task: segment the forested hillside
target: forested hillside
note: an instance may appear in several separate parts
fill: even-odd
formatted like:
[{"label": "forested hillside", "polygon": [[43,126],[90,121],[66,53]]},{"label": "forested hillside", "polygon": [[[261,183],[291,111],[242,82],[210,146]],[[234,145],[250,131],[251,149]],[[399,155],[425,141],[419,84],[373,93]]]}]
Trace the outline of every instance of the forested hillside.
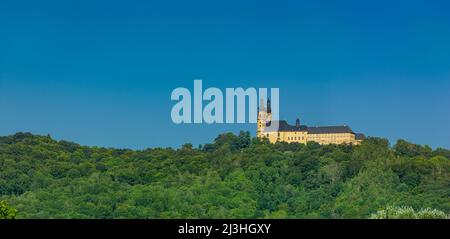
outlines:
[{"label": "forested hillside", "polygon": [[146,149],[142,151],[81,146],[71,142],[54,140],[49,136],[39,136],[26,133],[21,133],[0,138],[0,200],[8,203],[9,207],[16,209],[18,218],[367,218],[374,213],[390,206],[406,206],[418,210],[432,208],[450,214],[450,151],[412,144],[401,140],[391,147],[386,139],[370,138],[358,146],[330,145],[325,147],[312,142],[306,145],[281,143],[271,144],[250,138],[248,133],[242,132],[237,136],[230,133],[218,136],[213,143],[197,147],[187,144],[179,149],[165,148]]}]

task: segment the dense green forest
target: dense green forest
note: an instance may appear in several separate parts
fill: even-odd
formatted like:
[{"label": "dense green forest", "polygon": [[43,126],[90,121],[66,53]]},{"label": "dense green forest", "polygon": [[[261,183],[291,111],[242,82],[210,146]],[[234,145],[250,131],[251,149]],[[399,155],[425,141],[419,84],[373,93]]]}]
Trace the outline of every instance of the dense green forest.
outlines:
[{"label": "dense green forest", "polygon": [[329,145],[286,143],[271,144],[251,137],[247,131],[236,135],[230,133],[219,135],[212,143],[197,147],[187,144],[178,149],[168,148],[157,148],[142,150],[118,149],[82,146],[68,141],[55,141],[49,136],[39,136],[21,132],[11,136],[0,137],[0,201],[19,218],[356,218],[383,217],[383,209],[391,207],[405,207],[407,211],[435,209],[447,216],[450,212],[450,151],[440,148],[433,150],[429,147],[413,144],[400,139],[393,147],[386,139],[369,138],[359,146],[339,145]]}]

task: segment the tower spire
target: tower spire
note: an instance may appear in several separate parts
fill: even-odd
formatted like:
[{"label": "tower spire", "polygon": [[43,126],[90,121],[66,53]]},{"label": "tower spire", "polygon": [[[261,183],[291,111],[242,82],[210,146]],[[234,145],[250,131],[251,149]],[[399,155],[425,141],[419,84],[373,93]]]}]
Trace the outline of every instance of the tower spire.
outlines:
[{"label": "tower spire", "polygon": [[260,104],[258,112],[259,111],[265,111],[265,109],[264,98],[262,98],[260,100]]}]

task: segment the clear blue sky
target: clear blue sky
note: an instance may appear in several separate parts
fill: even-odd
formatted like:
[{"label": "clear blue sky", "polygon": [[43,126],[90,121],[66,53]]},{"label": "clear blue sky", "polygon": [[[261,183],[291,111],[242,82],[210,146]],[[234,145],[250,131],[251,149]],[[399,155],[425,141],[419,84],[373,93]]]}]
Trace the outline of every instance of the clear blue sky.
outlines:
[{"label": "clear blue sky", "polygon": [[211,141],[219,132],[249,130],[254,134],[256,126],[248,124],[232,125],[173,125],[170,116],[172,103],[170,96],[172,89],[182,86],[192,88],[194,79],[203,79],[204,87],[279,87],[281,97],[281,117],[293,123],[298,115],[306,125],[350,125],[355,131],[388,138],[393,142],[399,138],[436,147],[450,147],[450,1],[301,1],[79,1],[42,1],[2,0],[0,4],[0,136],[22,131],[43,134],[50,133],[54,138],[71,140],[86,145],[137,148],[161,146],[177,147],[186,142],[191,142],[195,145]]}]

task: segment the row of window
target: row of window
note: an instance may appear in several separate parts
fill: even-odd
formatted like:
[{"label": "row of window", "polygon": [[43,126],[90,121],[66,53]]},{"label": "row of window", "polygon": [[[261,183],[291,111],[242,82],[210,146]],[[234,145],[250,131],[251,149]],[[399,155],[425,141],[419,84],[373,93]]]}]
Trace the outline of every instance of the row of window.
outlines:
[{"label": "row of window", "polygon": [[288,140],[304,140],[304,137],[288,137]]},{"label": "row of window", "polygon": [[351,138],[347,135],[323,135],[315,136],[311,135],[308,137],[313,138],[320,138],[318,139],[323,138]]}]

